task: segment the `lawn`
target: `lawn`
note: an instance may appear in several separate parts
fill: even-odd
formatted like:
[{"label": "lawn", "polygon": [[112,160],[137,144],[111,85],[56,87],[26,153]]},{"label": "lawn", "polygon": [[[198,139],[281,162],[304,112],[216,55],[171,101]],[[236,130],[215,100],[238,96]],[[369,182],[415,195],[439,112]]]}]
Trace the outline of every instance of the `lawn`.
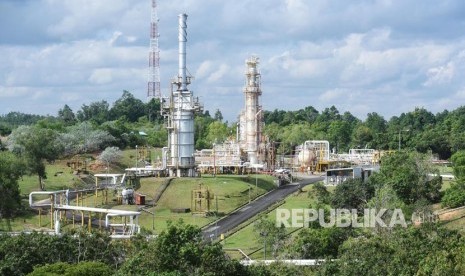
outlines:
[{"label": "lawn", "polygon": [[[217,210],[220,215],[229,213],[249,201],[249,188],[251,200],[273,188],[273,177],[262,175],[257,176],[258,179],[257,188],[255,186],[255,180],[249,182],[250,178],[237,176],[220,175],[216,177],[208,176],[204,176],[200,178],[177,178],[172,181],[158,202],[157,207],[149,209],[149,211],[155,212],[155,230],[160,231],[166,228],[166,222],[170,220],[173,221],[180,219],[189,224],[200,226],[204,226],[218,218],[214,215],[206,217],[202,215],[197,215],[189,213],[174,213],[170,210],[178,208],[192,208],[192,190],[197,189],[200,187],[207,188],[211,193],[210,212],[216,213]],[[151,228],[153,216],[144,212],[141,216],[141,225],[147,228]]]},{"label": "lawn", "polygon": [[[229,255],[234,258],[240,258],[243,256],[234,251],[228,249],[240,249],[254,259],[259,259],[264,257],[263,245],[259,240],[258,235],[254,230],[254,224],[253,222],[226,238],[223,242],[224,247]],[[266,218],[274,222],[276,221],[276,209],[309,208],[312,203],[315,202],[314,198],[308,196],[308,192],[312,190],[313,185],[307,185],[302,190],[302,192],[292,194],[285,198],[284,203],[276,208],[265,214]],[[287,234],[294,235],[301,229],[295,228],[287,228]],[[254,220],[258,218],[257,216],[250,220]]]},{"label": "lawn", "polygon": [[[210,212],[222,214],[227,214],[252,199],[274,188],[273,178],[265,175],[249,176],[237,176],[219,175],[215,177],[207,175],[200,178],[175,178],[160,199],[157,206],[148,208],[149,212],[141,212],[140,223],[144,228],[158,232],[166,228],[168,221],[174,221],[181,219],[188,223],[202,227],[218,218],[214,215],[207,217],[203,215],[194,215],[190,213],[172,213],[171,208],[191,208],[191,198],[192,190],[201,187],[208,188],[211,193]],[[65,160],[46,165],[47,178],[44,183],[47,191],[66,189],[76,187],[80,180],[66,164]],[[0,231],[17,231],[43,228],[50,229],[50,219],[48,215],[42,214],[39,226],[39,219],[38,210],[28,212],[14,220],[0,220]],[[108,201],[104,203],[104,198],[101,191],[97,198],[93,192],[80,194],[80,204],[85,206],[124,209],[137,209],[136,206],[117,205],[115,195],[111,189],[108,193]],[[151,178],[141,178],[141,184],[136,192],[145,195],[147,203],[151,203],[165,179],[161,178],[149,177]],[[38,180],[37,176],[24,176],[19,182],[21,192],[23,200],[23,206],[28,206],[28,196],[30,192],[39,190]],[[123,158],[119,165],[112,167],[111,172],[118,172],[122,164],[127,164],[135,161],[135,150],[125,150],[123,154]],[[69,204],[76,205],[76,200],[72,200]],[[154,150],[151,155],[157,155]]]}]

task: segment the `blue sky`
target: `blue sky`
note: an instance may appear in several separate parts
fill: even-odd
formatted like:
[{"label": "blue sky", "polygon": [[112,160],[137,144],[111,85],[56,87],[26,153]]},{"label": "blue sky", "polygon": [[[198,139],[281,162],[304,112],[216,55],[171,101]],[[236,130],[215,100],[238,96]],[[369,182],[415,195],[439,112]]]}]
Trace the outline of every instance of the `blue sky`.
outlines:
[{"label": "blue sky", "polygon": [[[195,78],[190,87],[212,114],[219,107],[226,120],[235,121],[244,102],[242,89],[244,84],[245,59],[252,55],[259,56],[262,76],[262,105],[265,110],[281,109],[294,110],[311,105],[319,111],[334,104],[341,112],[348,111],[362,119],[370,112],[377,112],[386,118],[421,107],[436,112],[461,106],[465,100],[465,0],[432,0],[362,0],[356,1],[334,0],[236,0],[232,1],[212,0],[159,0],[161,75],[162,94],[168,94],[169,79],[177,74],[177,14],[188,13],[187,67]],[[128,90],[142,100],[146,99],[150,12],[150,0],[0,0],[0,114],[16,111],[28,113],[56,115],[58,110],[67,104],[76,112],[82,105],[101,100],[112,103],[121,96],[123,90]]]}]

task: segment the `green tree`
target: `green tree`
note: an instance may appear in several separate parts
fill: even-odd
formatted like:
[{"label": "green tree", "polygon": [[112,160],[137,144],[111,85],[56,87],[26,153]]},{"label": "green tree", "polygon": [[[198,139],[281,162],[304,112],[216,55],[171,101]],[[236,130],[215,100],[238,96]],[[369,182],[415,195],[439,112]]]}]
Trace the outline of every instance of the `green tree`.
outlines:
[{"label": "green tree", "polygon": [[454,183],[452,183],[450,188],[446,190],[442,199],[441,200],[442,206],[447,207],[454,208],[465,205],[465,151],[459,151],[452,155],[451,160],[453,164],[453,168],[455,179]]},{"label": "green tree", "polygon": [[219,121],[215,121],[211,123],[210,123],[208,127],[208,133],[206,137],[206,139],[207,143],[211,144],[216,143],[220,143],[226,140],[228,136],[228,130],[227,125]]},{"label": "green tree", "polygon": [[367,182],[357,178],[355,179],[348,179],[337,186],[331,198],[331,203],[334,208],[357,209],[360,213],[365,208],[368,202],[374,195],[375,191],[375,187],[371,182]]},{"label": "green tree", "polygon": [[110,111],[111,117],[114,119],[118,119],[124,116],[130,122],[137,122],[139,118],[146,114],[146,109],[144,104],[141,100],[137,99],[128,91],[124,90],[122,95],[113,105]]},{"label": "green tree", "polygon": [[[96,232],[91,233],[82,231],[83,232],[65,233],[59,236],[55,236],[47,234],[35,232],[28,234],[21,234],[17,236],[5,235],[0,235],[0,275],[25,275],[33,271],[35,267],[61,262],[70,264],[90,261],[95,262],[100,262],[113,267],[118,267],[127,255],[128,251],[124,246],[125,242],[112,240],[108,235]],[[78,266],[72,270],[77,271],[81,268],[83,269],[86,265]],[[88,274],[79,274],[82,275],[90,275]]]},{"label": "green tree", "polygon": [[58,111],[58,119],[60,120],[67,126],[75,124],[77,120],[75,115],[71,108],[66,104],[65,104],[63,108]]},{"label": "green tree", "polygon": [[79,276],[83,275],[90,276],[109,276],[113,275],[112,269],[106,264],[99,262],[81,262],[76,264],[72,264],[60,262],[52,264],[48,264],[35,268],[34,271],[28,274],[30,276]]},{"label": "green tree", "polygon": [[23,171],[21,162],[15,155],[9,152],[4,151],[0,151],[0,218],[9,218],[13,217],[21,205],[20,192],[18,182],[18,180],[21,176]]},{"label": "green tree", "polygon": [[313,196],[321,203],[325,204],[329,204],[331,200],[331,194],[321,182],[318,182],[314,184],[313,183],[313,187],[308,193],[309,196]]},{"label": "green tree", "polygon": [[5,136],[9,135],[12,131],[11,127],[6,123],[2,122],[0,122],[0,136]]},{"label": "green tree", "polygon": [[457,182],[452,183],[450,188],[445,191],[443,196],[441,200],[441,205],[444,207],[454,208],[459,207],[465,205],[465,182],[461,181],[455,181]]},{"label": "green tree", "polygon": [[110,113],[109,104],[105,101],[103,100],[98,102],[94,102],[89,105],[82,105],[81,110],[77,111],[77,116],[78,120],[82,122],[87,121],[91,121],[96,124],[99,125],[109,120],[110,120]]},{"label": "green tree", "polygon": [[271,252],[271,256],[276,259],[278,255],[279,250],[283,247],[287,239],[285,227],[282,224],[281,227],[277,227],[274,222],[269,220],[264,217],[260,217],[254,224],[254,230],[258,239],[261,241],[264,246],[264,253]]},{"label": "green tree", "polygon": [[201,230],[195,226],[180,223],[169,225],[167,229],[161,232],[157,238],[149,243],[146,248],[142,249],[125,263],[119,271],[119,275],[168,275],[168,273],[174,273],[171,275],[245,275],[246,269],[236,261],[228,260],[225,256],[220,244],[213,244],[203,241]]},{"label": "green tree", "polygon": [[45,161],[51,162],[55,160],[63,153],[64,149],[63,144],[58,140],[59,134],[55,131],[50,129],[46,129],[33,126],[21,126],[13,131],[8,140],[8,146],[10,150],[19,154],[24,160],[29,173],[38,175],[39,185],[41,191],[45,189],[43,179],[46,179],[45,165]]},{"label": "green tree", "polygon": [[462,150],[457,152],[452,155],[451,159],[453,166],[454,175],[457,180],[465,180],[465,150]]},{"label": "green tree", "polygon": [[220,122],[224,121],[223,120],[223,116],[220,110],[218,109],[217,108],[214,115],[214,119]]},{"label": "green tree", "polygon": [[353,230],[349,228],[344,228],[333,227],[329,228],[312,228],[304,229],[298,233],[296,238],[292,243],[291,251],[295,258],[302,259],[314,259],[337,258],[339,246],[352,235]]},{"label": "green tree", "polygon": [[421,199],[425,199],[431,202],[438,202],[440,198],[440,190],[442,183],[441,178],[437,169],[433,167],[429,160],[427,155],[411,152],[405,152],[403,151],[383,157],[381,161],[380,173],[376,173],[370,177],[370,182],[376,183],[377,186],[390,185],[402,201],[407,204],[411,204]]}]

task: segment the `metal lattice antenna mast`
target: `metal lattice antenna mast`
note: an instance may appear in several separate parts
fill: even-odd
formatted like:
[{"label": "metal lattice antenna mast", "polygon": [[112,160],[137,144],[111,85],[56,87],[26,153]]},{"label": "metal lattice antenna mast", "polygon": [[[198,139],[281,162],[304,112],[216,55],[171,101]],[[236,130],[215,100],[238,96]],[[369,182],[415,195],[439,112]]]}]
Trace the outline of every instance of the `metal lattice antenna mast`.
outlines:
[{"label": "metal lattice antenna mast", "polygon": [[159,35],[158,30],[158,22],[157,5],[156,0],[151,0],[152,4],[151,14],[150,37],[149,63],[148,83],[147,92],[147,96],[148,100],[155,98],[161,99],[160,82],[160,69],[159,62],[160,58],[159,56],[158,39]]}]

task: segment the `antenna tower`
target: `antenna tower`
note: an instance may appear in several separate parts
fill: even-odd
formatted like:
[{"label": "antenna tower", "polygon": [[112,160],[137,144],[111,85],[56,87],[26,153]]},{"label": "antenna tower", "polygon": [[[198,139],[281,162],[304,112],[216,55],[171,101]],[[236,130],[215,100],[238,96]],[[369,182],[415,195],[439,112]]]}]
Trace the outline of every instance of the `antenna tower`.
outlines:
[{"label": "antenna tower", "polygon": [[160,82],[160,72],[159,61],[160,59],[159,54],[158,39],[159,35],[158,30],[158,20],[157,5],[156,0],[151,0],[152,4],[151,13],[150,36],[149,64],[148,83],[147,92],[147,96],[148,100],[155,98],[161,99]]}]

